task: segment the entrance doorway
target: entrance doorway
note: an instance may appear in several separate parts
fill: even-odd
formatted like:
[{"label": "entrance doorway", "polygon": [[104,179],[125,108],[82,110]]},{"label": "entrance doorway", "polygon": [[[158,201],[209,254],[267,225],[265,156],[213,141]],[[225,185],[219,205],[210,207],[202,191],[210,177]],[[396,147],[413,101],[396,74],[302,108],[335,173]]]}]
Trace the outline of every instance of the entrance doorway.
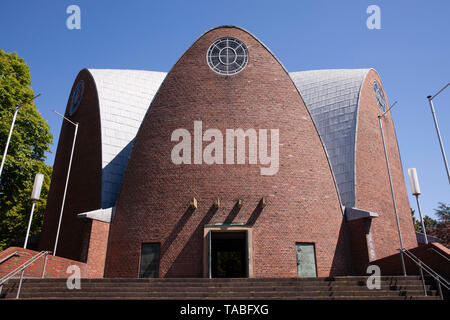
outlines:
[{"label": "entrance doorway", "polygon": [[245,231],[222,232],[218,231],[209,231],[209,271],[210,277],[217,278],[231,278],[248,277],[248,247],[247,232]]}]

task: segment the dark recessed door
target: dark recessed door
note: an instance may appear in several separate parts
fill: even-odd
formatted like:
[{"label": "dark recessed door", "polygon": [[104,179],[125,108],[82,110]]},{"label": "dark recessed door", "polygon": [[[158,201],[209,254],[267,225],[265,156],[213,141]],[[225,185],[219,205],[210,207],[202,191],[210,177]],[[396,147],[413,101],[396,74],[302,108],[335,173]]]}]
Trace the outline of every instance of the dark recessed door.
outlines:
[{"label": "dark recessed door", "polygon": [[210,276],[214,278],[232,278],[247,277],[248,273],[248,261],[247,234],[244,230],[243,232],[210,232],[210,256],[208,257],[210,260]]}]

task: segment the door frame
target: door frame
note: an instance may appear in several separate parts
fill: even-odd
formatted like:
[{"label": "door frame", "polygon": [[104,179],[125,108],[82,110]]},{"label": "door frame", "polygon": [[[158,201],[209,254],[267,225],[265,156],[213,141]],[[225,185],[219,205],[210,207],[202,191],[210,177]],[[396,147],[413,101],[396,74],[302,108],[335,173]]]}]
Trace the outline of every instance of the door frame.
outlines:
[{"label": "door frame", "polygon": [[211,258],[210,254],[211,234],[213,232],[246,232],[247,246],[246,250],[247,260],[247,278],[254,278],[253,253],[253,228],[248,226],[238,225],[204,225],[203,242],[203,278],[211,278]]},{"label": "door frame", "polygon": [[297,278],[300,278],[298,274],[298,260],[297,245],[303,245],[301,244],[308,245],[312,245],[313,247],[314,260],[315,270],[315,278],[319,277],[318,276],[317,256],[316,253],[316,243],[314,242],[308,242],[300,241],[296,241],[295,244],[296,263],[296,268]]},{"label": "door frame", "polygon": [[153,279],[151,278],[145,278],[141,277],[142,257],[142,253],[144,245],[158,245],[158,265],[157,274],[158,276],[154,278],[160,278],[160,274],[161,254],[161,243],[159,242],[142,242],[141,245],[139,257],[138,272],[138,278],[143,279]]}]

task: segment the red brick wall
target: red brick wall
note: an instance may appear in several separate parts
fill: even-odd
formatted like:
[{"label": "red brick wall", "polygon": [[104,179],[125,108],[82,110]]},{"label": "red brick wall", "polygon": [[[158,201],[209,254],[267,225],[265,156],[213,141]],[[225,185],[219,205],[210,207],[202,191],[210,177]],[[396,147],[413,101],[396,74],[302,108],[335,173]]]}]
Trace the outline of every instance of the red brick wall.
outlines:
[{"label": "red brick wall", "polygon": [[[86,276],[86,264],[79,262],[51,255],[48,254],[45,271],[45,278],[67,278],[70,274],[66,273],[67,268],[71,265],[77,265],[80,269],[82,278]],[[16,251],[18,251],[18,255],[11,258],[0,264],[0,278],[1,278],[33,257],[40,252],[16,247],[10,247],[0,253],[0,261]],[[45,258],[43,256],[25,270],[24,277],[41,277],[44,265]],[[20,278],[20,272],[15,276]]]},{"label": "red brick wall", "polygon": [[[371,70],[364,81],[360,95],[358,114],[358,124],[356,142],[356,207],[378,213],[379,217],[372,220],[371,230],[375,244],[376,258],[379,259],[395,253],[400,246],[395,216],[381,134],[377,117],[381,114],[374,97],[372,84],[375,79],[381,84],[381,80],[375,71]],[[409,248],[417,247],[417,242],[414,230],[397,142],[391,113],[389,111],[382,121],[397,207],[404,247]]]},{"label": "red brick wall", "polygon": [[[186,51],[167,76],[152,104],[140,129],[125,173],[114,220],[111,226],[105,273],[105,277],[138,277],[141,242],[160,242],[161,248],[160,277],[202,277],[203,226],[207,224],[228,222],[254,224],[254,272],[256,277],[297,277],[295,242],[314,242],[316,246],[318,276],[347,274],[348,250],[342,212],[328,162],[316,130],[301,98],[289,76],[272,54],[254,37],[241,29],[223,27],[207,32]],[[274,176],[260,176],[260,165],[174,165],[171,160],[171,151],[176,142],[171,142],[171,134],[175,129],[186,128],[193,134],[193,123],[196,119],[203,121],[203,131],[209,128],[218,128],[224,135],[226,129],[280,129],[280,169]],[[244,42],[249,49],[249,63],[243,71],[233,76],[218,75],[210,69],[206,62],[207,49],[213,41],[224,36],[233,36]],[[193,196],[198,199],[198,210],[188,211],[189,201]],[[268,204],[260,213],[256,208],[261,197],[266,197]],[[216,196],[220,198],[221,206],[217,211],[210,209]],[[241,210],[233,210],[237,199],[244,199]]]},{"label": "red brick wall", "polygon": [[[444,277],[445,279],[450,280],[450,267],[449,269],[450,250],[444,246],[438,243],[431,243],[427,245],[420,246],[409,251],[413,254],[428,266],[440,275]],[[382,275],[402,275],[403,273],[399,253],[380,259],[371,263],[379,266]],[[408,275],[416,275],[420,274],[418,267],[409,258],[405,257],[404,258],[406,270]]]},{"label": "red brick wall", "polygon": [[[90,229],[90,221],[76,218],[78,213],[99,209],[101,205],[101,143],[100,120],[98,101],[95,84],[88,70],[82,70],[77,77],[72,88],[65,114],[67,118],[73,91],[79,80],[84,80],[84,94],[80,105],[77,111],[70,119],[79,123],[79,127],[73,159],[63,216],[56,255],[85,262],[87,250],[83,246],[89,237]],[[66,121],[63,121],[56,153],[51,183],[39,246],[40,250],[49,250],[53,251],[61,207],[74,134],[74,126]]]},{"label": "red brick wall", "polygon": [[[103,278],[109,229],[109,223],[93,220],[91,222],[90,234],[87,238],[87,247],[89,248],[87,256],[87,263],[80,262],[52,255],[48,255],[45,274],[45,278],[65,278],[70,275],[65,272],[69,266],[74,264],[80,267],[81,275],[82,278]],[[15,255],[0,264],[0,279],[4,276],[27,261],[40,252],[16,247],[10,247],[0,253],[0,261],[17,251],[17,255]],[[44,257],[42,257],[25,270],[24,277],[41,277],[44,261]]]},{"label": "red brick wall", "polygon": [[102,222],[100,221],[92,220],[91,227],[89,242],[88,256],[87,261],[87,278],[103,278],[104,272],[106,255],[108,238],[109,230],[109,223]]},{"label": "red brick wall", "polygon": [[367,241],[366,237],[367,223],[366,219],[353,220],[355,221],[348,222],[349,229],[351,242],[351,246],[353,271],[354,274],[366,274],[366,270],[369,259],[369,255]]}]

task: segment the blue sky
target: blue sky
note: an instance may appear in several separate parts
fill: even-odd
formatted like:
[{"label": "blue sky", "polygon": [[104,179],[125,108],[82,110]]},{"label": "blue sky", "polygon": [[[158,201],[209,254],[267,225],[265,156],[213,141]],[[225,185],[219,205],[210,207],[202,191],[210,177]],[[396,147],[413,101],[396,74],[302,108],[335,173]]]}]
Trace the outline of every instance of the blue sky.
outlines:
[{"label": "blue sky", "polygon": [[[43,95],[36,100],[36,106],[50,125],[54,138],[53,153],[48,156],[47,164],[53,164],[62,120],[51,110],[64,111],[70,90],[77,73],[85,67],[94,68],[140,69],[167,72],[188,47],[205,31],[218,25],[237,25],[250,31],[270,48],[289,71],[336,68],[374,68],[380,75],[390,103],[399,101],[392,111],[396,127],[408,192],[410,188],[406,170],[411,167],[417,167],[422,192],[421,201],[423,213],[433,216],[433,210],[439,201],[450,203],[450,190],[430,110],[426,96],[435,93],[450,81],[450,0],[413,1],[361,0],[350,1],[298,0],[294,1],[232,0],[224,1],[93,1],[78,1],[48,0],[32,1],[16,0],[3,2],[0,6],[0,48],[8,52],[16,51],[30,65],[33,90]],[[450,87],[434,100],[445,147],[450,151]],[[66,26],[66,8],[74,3],[81,8],[81,30],[69,30]],[[378,5],[381,10],[381,30],[369,30],[366,26],[367,15],[366,10],[369,5]],[[410,196],[410,205],[416,210],[415,200]]]}]

